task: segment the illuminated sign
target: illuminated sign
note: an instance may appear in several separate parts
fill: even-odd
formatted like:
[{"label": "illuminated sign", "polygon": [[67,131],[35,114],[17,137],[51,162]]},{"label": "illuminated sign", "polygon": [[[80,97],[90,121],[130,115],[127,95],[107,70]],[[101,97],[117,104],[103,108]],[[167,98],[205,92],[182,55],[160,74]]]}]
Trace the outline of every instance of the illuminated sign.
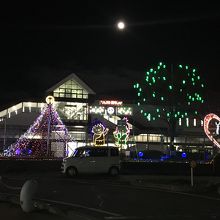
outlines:
[{"label": "illuminated sign", "polygon": [[115,110],[113,107],[108,107],[107,109],[107,113],[110,115],[114,114]]},{"label": "illuminated sign", "polygon": [[216,146],[220,148],[220,144],[218,143],[217,139],[219,136],[220,122],[220,118],[216,115],[212,113],[211,113],[207,115],[206,115],[204,119],[204,130],[207,136]]},{"label": "illuminated sign", "polygon": [[104,114],[105,112],[105,108],[100,106],[90,106],[89,111],[90,114]]},{"label": "illuminated sign", "polygon": [[92,114],[97,114],[106,115],[104,114],[112,115],[127,116],[131,116],[133,114],[133,110],[132,107],[118,106],[119,107],[111,106],[90,106],[89,109],[89,113]]},{"label": "illuminated sign", "polygon": [[124,103],[122,101],[110,100],[100,100],[99,103],[101,105],[109,105],[116,106],[120,106]]},{"label": "illuminated sign", "polygon": [[132,115],[132,108],[130,107],[117,107],[117,115]]}]

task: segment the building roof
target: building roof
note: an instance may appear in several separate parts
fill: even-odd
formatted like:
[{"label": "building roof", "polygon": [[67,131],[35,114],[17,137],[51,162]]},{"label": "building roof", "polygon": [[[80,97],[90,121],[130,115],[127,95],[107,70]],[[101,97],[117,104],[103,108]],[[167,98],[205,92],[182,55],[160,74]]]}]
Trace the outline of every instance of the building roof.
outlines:
[{"label": "building roof", "polygon": [[85,89],[88,93],[89,94],[95,94],[95,92],[84,82],[74,73],[73,73],[69,75],[53,86],[46,91],[48,93],[52,92],[60,86],[69,80],[73,80]]}]

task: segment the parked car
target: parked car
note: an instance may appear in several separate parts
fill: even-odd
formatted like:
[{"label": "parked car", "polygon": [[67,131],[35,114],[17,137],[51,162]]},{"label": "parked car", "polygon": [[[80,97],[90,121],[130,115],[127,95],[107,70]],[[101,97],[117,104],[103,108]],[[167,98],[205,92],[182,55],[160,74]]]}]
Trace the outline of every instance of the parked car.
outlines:
[{"label": "parked car", "polygon": [[62,172],[68,176],[69,177],[73,177],[79,175],[77,174],[89,173],[87,174],[94,173],[107,173],[112,176],[115,176],[119,174],[120,168],[120,164],[119,149],[116,147],[98,147],[87,146],[83,147],[80,147],[75,150],[72,156],[63,159],[62,168]]}]

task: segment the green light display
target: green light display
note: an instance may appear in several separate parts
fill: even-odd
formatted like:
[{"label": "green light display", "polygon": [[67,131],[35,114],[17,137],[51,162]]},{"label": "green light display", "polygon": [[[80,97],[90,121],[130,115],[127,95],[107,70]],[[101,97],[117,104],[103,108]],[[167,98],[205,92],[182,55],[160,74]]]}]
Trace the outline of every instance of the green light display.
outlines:
[{"label": "green light display", "polygon": [[[139,84],[139,83],[134,84],[134,88],[137,92],[138,101],[140,109],[140,113],[144,115],[147,120],[152,120],[153,121],[159,118],[165,117],[169,122],[172,118],[176,120],[180,118],[185,118],[190,116],[187,115],[198,115],[198,109],[200,105],[204,103],[204,99],[202,95],[204,88],[204,82],[202,82],[201,77],[196,69],[188,65],[182,65],[182,64],[174,66],[164,64],[163,62],[159,62],[157,66],[151,67],[147,69],[144,82]],[[158,106],[149,113],[143,112],[143,105],[149,105]]]}]

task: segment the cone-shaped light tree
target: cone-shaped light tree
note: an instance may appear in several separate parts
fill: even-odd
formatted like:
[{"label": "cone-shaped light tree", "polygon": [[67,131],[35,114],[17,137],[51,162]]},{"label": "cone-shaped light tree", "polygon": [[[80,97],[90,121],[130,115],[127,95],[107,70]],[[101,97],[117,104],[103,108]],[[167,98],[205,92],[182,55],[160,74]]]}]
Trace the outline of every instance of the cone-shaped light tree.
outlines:
[{"label": "cone-shaped light tree", "polygon": [[[174,140],[177,122],[181,117],[182,119],[194,116],[198,116],[199,111],[201,107],[204,102],[203,94],[204,88],[204,84],[197,70],[197,69],[191,67],[186,65],[170,65],[169,67],[164,63],[161,62],[153,68],[147,69],[143,82],[134,84],[134,88],[137,93],[137,104],[140,111],[143,116],[149,121],[154,121],[158,119],[163,119],[168,123],[169,133],[171,140],[171,148],[172,148]],[[153,105],[155,106],[154,110],[147,111],[146,105]]]},{"label": "cone-shaped light tree", "polygon": [[57,151],[63,152],[63,156],[67,156],[67,143],[74,141],[69,134],[67,129],[61,120],[54,106],[53,105],[53,101],[51,101],[53,97],[47,97],[47,103],[42,110],[40,114],[34,122],[24,134],[13,144],[6,150],[5,155],[10,156],[26,156],[38,158],[38,157],[45,158],[50,157],[54,157],[53,153],[51,149],[51,143],[55,146]]}]

